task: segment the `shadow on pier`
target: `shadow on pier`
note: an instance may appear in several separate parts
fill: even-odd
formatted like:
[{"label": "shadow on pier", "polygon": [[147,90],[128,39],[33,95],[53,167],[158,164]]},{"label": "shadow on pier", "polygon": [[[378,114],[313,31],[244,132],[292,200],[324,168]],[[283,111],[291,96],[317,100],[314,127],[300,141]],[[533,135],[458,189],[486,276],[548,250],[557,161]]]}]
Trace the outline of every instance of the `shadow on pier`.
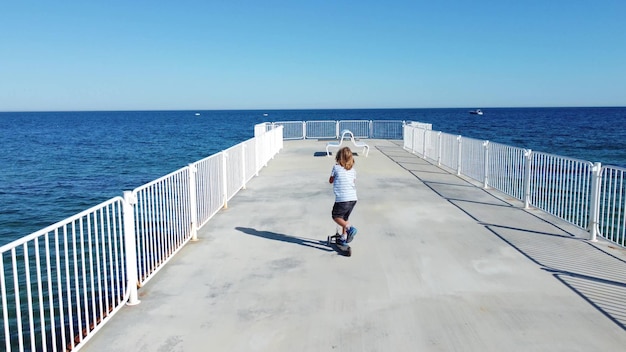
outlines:
[{"label": "shadow on pier", "polygon": [[329,252],[333,252],[333,249],[329,248],[326,242],[327,241],[323,241],[305,238],[297,237],[279,233],[268,231],[260,231],[252,228],[244,227],[235,227],[235,229],[244,233],[250,235],[272,240],[295,244],[303,246],[317,249]]},{"label": "shadow on pier", "polygon": [[484,189],[478,185],[448,172],[415,155],[408,154],[400,147],[376,147],[379,151],[412,174],[426,186],[505,242],[569,288],[624,330],[626,330],[626,262],[623,258],[624,250],[605,242],[595,243],[587,241],[588,233],[584,230],[535,209],[524,209],[522,202],[510,196]]}]

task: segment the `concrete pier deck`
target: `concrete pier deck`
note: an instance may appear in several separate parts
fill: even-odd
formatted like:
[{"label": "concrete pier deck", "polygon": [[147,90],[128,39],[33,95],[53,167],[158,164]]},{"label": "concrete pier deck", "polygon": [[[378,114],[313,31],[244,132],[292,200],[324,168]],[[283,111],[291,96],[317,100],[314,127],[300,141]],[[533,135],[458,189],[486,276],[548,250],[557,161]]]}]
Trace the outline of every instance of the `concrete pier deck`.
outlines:
[{"label": "concrete pier deck", "polygon": [[334,199],[328,179],[335,158],[326,158],[324,141],[285,141],[285,147],[275,159],[199,231],[199,241],[188,244],[155,277],[139,290],[140,305],[124,307],[83,347],[82,351],[509,351],[620,351],[626,349],[626,252],[607,242],[588,243],[586,232],[537,210],[524,209],[520,201],[480,187],[403,150],[399,141],[369,140],[370,156],[356,155],[358,201],[350,221],[358,228],[351,257],[343,257],[324,243],[336,229],[329,215]]}]

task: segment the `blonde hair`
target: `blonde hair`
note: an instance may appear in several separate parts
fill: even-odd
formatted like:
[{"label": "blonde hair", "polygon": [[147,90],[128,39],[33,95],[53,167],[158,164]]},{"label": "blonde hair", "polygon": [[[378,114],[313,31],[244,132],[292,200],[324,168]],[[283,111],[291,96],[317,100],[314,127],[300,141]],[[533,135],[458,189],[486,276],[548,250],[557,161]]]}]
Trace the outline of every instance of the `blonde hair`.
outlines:
[{"label": "blonde hair", "polygon": [[344,169],[349,170],[353,167],[354,163],[353,153],[352,152],[349,147],[343,147],[337,152],[336,157],[336,162],[344,168]]}]

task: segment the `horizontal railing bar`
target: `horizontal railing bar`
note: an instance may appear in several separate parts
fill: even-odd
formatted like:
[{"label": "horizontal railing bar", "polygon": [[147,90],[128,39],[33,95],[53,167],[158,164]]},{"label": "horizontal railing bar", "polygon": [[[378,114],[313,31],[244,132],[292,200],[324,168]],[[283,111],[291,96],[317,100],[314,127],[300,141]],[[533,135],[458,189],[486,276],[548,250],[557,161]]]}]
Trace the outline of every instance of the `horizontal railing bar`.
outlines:
[{"label": "horizontal railing bar", "polygon": [[89,215],[103,208],[116,202],[123,201],[123,198],[117,196],[108,200],[65,219],[48,226],[31,234],[21,238],[8,243],[0,247],[0,253],[3,253],[26,242],[28,242],[40,236],[53,231],[58,228],[68,224],[81,218]]}]

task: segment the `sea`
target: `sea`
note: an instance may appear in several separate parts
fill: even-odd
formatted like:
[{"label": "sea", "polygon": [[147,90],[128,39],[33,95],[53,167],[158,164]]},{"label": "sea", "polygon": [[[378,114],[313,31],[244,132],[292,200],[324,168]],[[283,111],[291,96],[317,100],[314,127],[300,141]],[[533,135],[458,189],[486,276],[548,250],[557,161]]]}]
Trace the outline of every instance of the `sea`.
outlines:
[{"label": "sea", "polygon": [[431,123],[433,130],[589,161],[626,168],[626,107],[554,107],[548,108],[483,108],[484,115],[470,115],[469,109],[457,108],[422,109],[349,109],[327,110],[126,111],[68,112],[0,112],[0,246],[25,236],[75,214],[190,164],[253,137],[255,124],[263,122],[324,120],[395,120]]}]

